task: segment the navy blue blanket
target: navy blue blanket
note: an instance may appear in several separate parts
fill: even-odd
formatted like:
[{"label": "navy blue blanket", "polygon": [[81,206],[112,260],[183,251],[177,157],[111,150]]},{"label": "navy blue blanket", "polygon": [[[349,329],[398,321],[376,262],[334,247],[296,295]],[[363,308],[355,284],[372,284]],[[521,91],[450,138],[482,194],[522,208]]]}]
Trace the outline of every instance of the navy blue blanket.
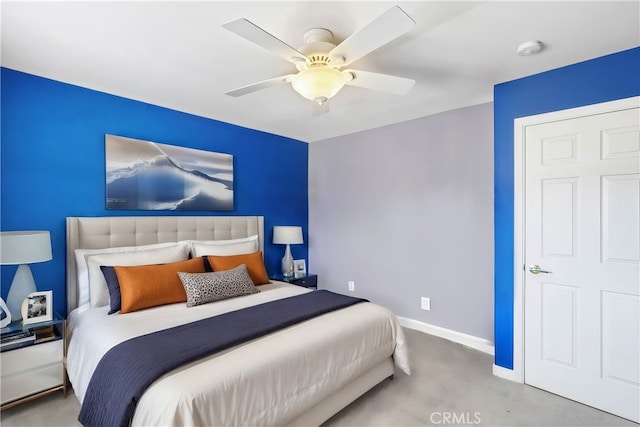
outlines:
[{"label": "navy blue blanket", "polygon": [[110,349],[100,361],[90,381],[78,419],[84,426],[127,426],[133,414],[136,404],[148,386],[161,376],[185,364],[325,313],[343,308],[367,300],[336,294],[324,289],[250,307],[127,340]]}]

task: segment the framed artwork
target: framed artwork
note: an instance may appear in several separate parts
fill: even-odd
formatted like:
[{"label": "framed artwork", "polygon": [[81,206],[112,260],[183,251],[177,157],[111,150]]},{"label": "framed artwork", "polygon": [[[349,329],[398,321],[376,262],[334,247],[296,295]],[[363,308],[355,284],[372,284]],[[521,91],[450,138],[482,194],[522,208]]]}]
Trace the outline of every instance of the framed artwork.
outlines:
[{"label": "framed artwork", "polygon": [[294,260],[294,278],[299,278],[306,277],[306,264],[304,259],[299,259],[301,260]]},{"label": "framed artwork", "polygon": [[49,321],[53,319],[52,304],[52,291],[45,291],[41,292],[33,292],[26,297],[24,301],[21,309],[23,320],[23,324],[28,324]]},{"label": "framed artwork", "polygon": [[188,210],[229,211],[233,209],[234,184],[233,155],[212,152],[111,135],[105,135],[106,186],[106,208],[110,210]]}]

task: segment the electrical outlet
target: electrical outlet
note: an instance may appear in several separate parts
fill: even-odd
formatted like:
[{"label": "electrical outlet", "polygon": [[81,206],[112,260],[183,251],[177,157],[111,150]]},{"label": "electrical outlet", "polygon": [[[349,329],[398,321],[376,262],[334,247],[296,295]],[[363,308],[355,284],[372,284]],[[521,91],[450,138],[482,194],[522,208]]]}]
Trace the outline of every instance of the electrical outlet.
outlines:
[{"label": "electrical outlet", "polygon": [[356,291],[355,290],[355,282],[353,281],[348,281],[348,290],[352,292]]},{"label": "electrical outlet", "polygon": [[428,310],[427,311],[431,309],[430,298],[425,297],[421,297],[421,309],[426,310]]}]

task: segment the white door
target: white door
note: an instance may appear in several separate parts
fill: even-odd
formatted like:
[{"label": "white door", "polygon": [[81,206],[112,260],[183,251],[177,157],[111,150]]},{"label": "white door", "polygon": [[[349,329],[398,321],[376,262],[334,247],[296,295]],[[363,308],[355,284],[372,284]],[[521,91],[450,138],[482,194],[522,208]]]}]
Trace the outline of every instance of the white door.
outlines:
[{"label": "white door", "polygon": [[525,130],[525,196],[524,243],[525,277],[524,374],[526,383],[635,421],[640,420],[640,110],[630,109],[528,126]]}]

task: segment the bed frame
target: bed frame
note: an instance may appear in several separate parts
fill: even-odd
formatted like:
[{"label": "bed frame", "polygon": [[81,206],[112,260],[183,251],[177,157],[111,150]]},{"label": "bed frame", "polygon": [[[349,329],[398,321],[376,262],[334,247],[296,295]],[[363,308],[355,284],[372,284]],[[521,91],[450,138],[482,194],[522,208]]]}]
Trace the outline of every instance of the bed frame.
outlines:
[{"label": "bed frame", "polygon": [[[187,240],[223,240],[259,235],[260,249],[264,251],[264,216],[140,216],[138,217],[66,217],[67,239],[66,243],[67,289],[67,309],[69,313],[78,306],[77,276],[74,249],[93,249],[128,246],[133,246]],[[317,404],[311,409],[292,422],[291,425],[320,425],[376,385],[386,379],[393,376],[394,368],[392,358],[388,358],[383,361],[336,393]]]}]

